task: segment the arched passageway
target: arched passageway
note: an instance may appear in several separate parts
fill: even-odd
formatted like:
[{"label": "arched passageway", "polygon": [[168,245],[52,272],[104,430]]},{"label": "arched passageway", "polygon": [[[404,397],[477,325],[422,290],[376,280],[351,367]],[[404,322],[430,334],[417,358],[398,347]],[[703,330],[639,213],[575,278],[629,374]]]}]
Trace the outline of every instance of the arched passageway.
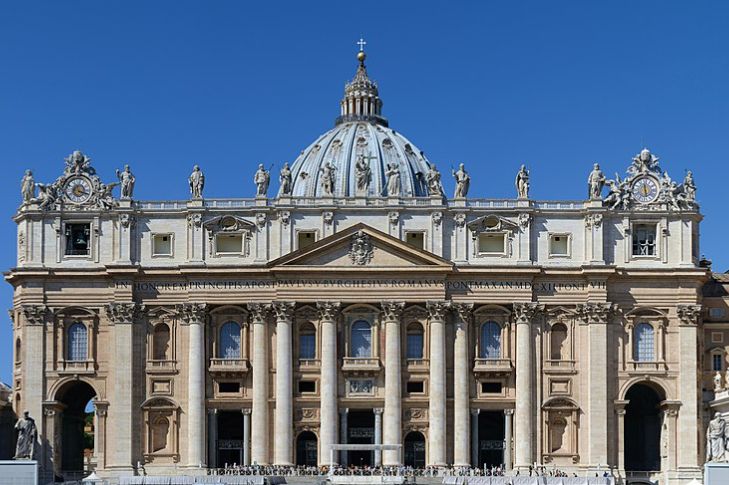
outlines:
[{"label": "arched passageway", "polygon": [[629,402],[626,408],[624,427],[624,462],[626,471],[661,471],[660,453],[661,423],[659,404],[665,397],[659,391],[648,385],[639,383],[632,386],[626,394],[626,398]]},{"label": "arched passageway", "polygon": [[412,431],[405,436],[404,445],[404,462],[405,466],[421,468],[425,467],[425,436],[421,433],[416,431]]},{"label": "arched passageway", "polygon": [[317,437],[313,432],[307,431],[303,431],[298,436],[296,442],[296,464],[302,466],[317,466],[318,460],[317,452],[318,446]]},{"label": "arched passageway", "polygon": [[71,381],[62,386],[56,394],[56,400],[63,405],[60,418],[60,439],[61,449],[55,453],[55,460],[60,459],[60,467],[56,467],[65,474],[74,475],[84,470],[85,455],[90,458],[94,450],[94,435],[95,431],[94,412],[90,401],[97,395],[95,391],[88,383],[81,381]]}]

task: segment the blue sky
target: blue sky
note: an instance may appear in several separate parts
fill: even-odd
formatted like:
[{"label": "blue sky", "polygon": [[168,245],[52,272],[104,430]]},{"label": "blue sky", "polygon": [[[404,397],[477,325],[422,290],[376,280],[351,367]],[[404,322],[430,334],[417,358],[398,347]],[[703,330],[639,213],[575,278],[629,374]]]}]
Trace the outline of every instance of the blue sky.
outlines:
[{"label": "blue sky", "polygon": [[[513,178],[522,162],[532,171],[532,197],[540,199],[581,199],[586,194],[586,179],[593,162],[599,162],[607,174],[622,173],[643,144],[651,148],[674,178],[681,179],[686,169],[693,169],[703,214],[702,249],[718,271],[729,270],[725,222],[729,145],[729,3],[716,1],[516,2],[274,2],[204,1],[106,2],[6,2],[0,5],[0,161],[0,202],[5,216],[0,221],[0,267],[10,268],[15,262],[14,225],[10,218],[20,201],[19,184],[24,168],[33,168],[37,181],[53,181],[63,168],[63,158],[75,149],[85,150],[104,179],[113,180],[115,169],[129,162],[137,178],[136,199],[187,198],[187,177],[194,162],[205,170],[207,197],[247,197],[255,194],[251,179],[258,163],[282,165],[334,124],[345,81],[354,76],[357,38],[366,37],[369,73],[379,84],[385,113],[394,129],[402,132],[443,169],[464,161],[472,176],[471,197],[514,197]],[[0,324],[0,380],[10,381],[11,328],[3,311]],[[0,298],[11,307],[10,285],[0,286]],[[444,176],[447,192],[452,193],[452,179]]]}]

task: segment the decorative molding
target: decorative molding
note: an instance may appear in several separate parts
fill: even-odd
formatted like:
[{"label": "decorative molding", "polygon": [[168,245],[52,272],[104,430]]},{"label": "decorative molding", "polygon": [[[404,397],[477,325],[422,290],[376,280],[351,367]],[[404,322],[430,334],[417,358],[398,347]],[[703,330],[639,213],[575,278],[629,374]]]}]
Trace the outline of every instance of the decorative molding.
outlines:
[{"label": "decorative molding", "polygon": [[453,218],[455,223],[457,227],[462,228],[465,226],[466,220],[466,214],[461,212],[460,213],[456,213]]},{"label": "decorative molding", "polygon": [[544,310],[544,306],[534,302],[522,302],[520,303],[515,303],[513,304],[515,319],[516,317],[516,323],[524,323],[529,324],[534,317],[540,312]]},{"label": "decorative molding", "polygon": [[283,301],[276,301],[272,303],[272,308],[277,320],[292,321],[296,304],[295,302]]},{"label": "decorative molding", "polygon": [[107,316],[112,324],[131,324],[139,315],[144,308],[144,306],[134,302],[124,303],[113,302],[105,306]]},{"label": "decorative molding", "polygon": [[23,231],[21,230],[18,234],[18,262],[22,264],[25,260],[25,235]]},{"label": "decorative molding", "polygon": [[447,312],[451,307],[451,301],[427,301],[426,305],[429,315],[430,320],[440,321],[444,321]]},{"label": "decorative molding", "polygon": [[280,220],[284,227],[286,227],[289,225],[290,221],[291,214],[290,211],[281,211],[280,210],[279,215]]},{"label": "decorative molding", "polygon": [[256,225],[260,228],[258,229],[262,229],[265,227],[267,220],[267,214],[262,212],[260,212],[255,215]]},{"label": "decorative molding", "polygon": [[529,227],[532,218],[531,214],[524,212],[520,213],[519,214],[517,220],[518,225],[521,231],[526,231]]},{"label": "decorative molding", "polygon": [[196,213],[191,213],[187,215],[187,221],[188,227],[193,228],[197,228],[201,227],[202,223],[202,214],[198,212],[194,212]]},{"label": "decorative molding", "polygon": [[388,213],[388,219],[390,223],[390,224],[394,226],[398,224],[400,217],[400,213],[396,211],[392,211]]},{"label": "decorative molding", "polygon": [[452,305],[453,311],[457,314],[460,321],[466,324],[470,323],[472,319],[473,315],[474,304],[470,303],[454,302]]},{"label": "decorative molding", "polygon": [[326,212],[322,212],[322,218],[323,222],[327,225],[332,225],[332,224],[334,220],[334,212],[330,211],[324,211]]},{"label": "decorative molding", "polygon": [[405,410],[404,415],[404,421],[411,421],[424,422],[428,421],[428,408],[410,408]]},{"label": "decorative molding", "polygon": [[383,309],[383,317],[384,321],[391,322],[399,322],[403,312],[405,306],[405,302],[401,301],[382,301],[381,306]]},{"label": "decorative molding", "polygon": [[586,228],[596,228],[602,225],[603,219],[603,213],[592,213],[585,216],[584,222]]},{"label": "decorative molding", "polygon": [[443,219],[443,213],[439,211],[431,213],[431,217],[432,221],[435,226],[440,226]]},{"label": "decorative molding", "polygon": [[677,306],[677,312],[681,325],[688,326],[694,326],[698,324],[698,321],[701,315],[702,307],[701,305],[689,305],[683,304]]},{"label": "decorative molding", "polygon": [[319,312],[319,319],[322,321],[336,321],[341,305],[341,303],[337,301],[318,301],[316,305]]},{"label": "decorative molding", "polygon": [[252,302],[247,304],[247,309],[249,310],[251,323],[256,324],[265,324],[267,316],[271,310],[271,304],[268,304],[260,302]]},{"label": "decorative molding", "polygon": [[361,230],[360,230],[353,234],[352,236],[350,244],[349,256],[353,264],[362,266],[367,264],[372,260],[374,252],[374,247],[371,242],[368,234]]},{"label": "decorative molding", "polygon": [[134,215],[132,214],[127,213],[123,213],[119,215],[119,221],[120,225],[124,228],[128,228],[133,227],[136,225],[136,219]]}]

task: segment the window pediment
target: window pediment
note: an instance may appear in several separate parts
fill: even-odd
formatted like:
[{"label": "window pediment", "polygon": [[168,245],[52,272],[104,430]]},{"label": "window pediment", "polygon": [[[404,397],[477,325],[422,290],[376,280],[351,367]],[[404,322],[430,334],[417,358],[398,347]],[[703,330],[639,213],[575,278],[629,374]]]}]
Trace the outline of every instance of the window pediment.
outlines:
[{"label": "window pediment", "polygon": [[512,233],[517,231],[519,227],[518,224],[513,222],[506,218],[492,214],[480,217],[468,223],[467,227],[471,230],[474,235],[491,232],[507,232]]},{"label": "window pediment", "polygon": [[228,233],[245,232],[249,233],[253,232],[255,228],[255,224],[240,217],[231,215],[221,215],[207,221],[203,224],[204,228],[210,233],[213,234],[221,232]]}]

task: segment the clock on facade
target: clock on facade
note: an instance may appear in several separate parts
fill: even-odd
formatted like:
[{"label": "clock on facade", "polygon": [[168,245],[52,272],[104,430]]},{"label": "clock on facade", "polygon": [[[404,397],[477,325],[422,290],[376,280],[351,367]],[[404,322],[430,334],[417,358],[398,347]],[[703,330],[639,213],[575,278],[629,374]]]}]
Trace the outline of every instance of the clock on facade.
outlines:
[{"label": "clock on facade", "polygon": [[89,200],[92,194],[92,187],[90,182],[86,177],[79,176],[73,177],[68,180],[65,185],[64,191],[68,199],[72,202],[78,204],[82,204]]},{"label": "clock on facade", "polygon": [[652,202],[658,197],[659,190],[657,181],[652,177],[644,176],[646,177],[640,177],[636,179],[632,186],[632,195],[634,199],[640,203],[644,204]]}]

